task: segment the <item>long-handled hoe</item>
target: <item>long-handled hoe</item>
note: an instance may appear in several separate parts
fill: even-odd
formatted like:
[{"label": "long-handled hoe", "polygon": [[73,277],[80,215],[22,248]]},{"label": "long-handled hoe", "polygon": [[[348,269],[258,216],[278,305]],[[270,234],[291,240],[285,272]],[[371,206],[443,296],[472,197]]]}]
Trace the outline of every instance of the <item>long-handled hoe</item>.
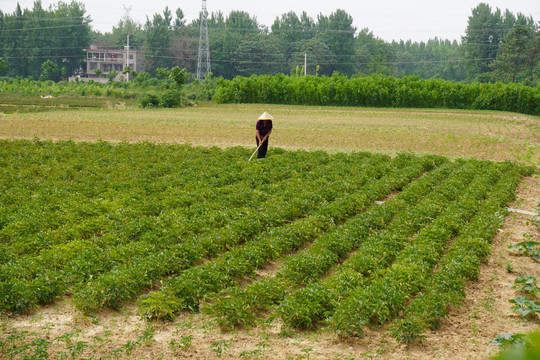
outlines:
[{"label": "long-handled hoe", "polygon": [[258,146],[253,153],[249,159],[248,162],[251,161],[251,160],[256,153],[257,153],[259,149],[262,145],[266,139],[262,141],[261,141]]}]

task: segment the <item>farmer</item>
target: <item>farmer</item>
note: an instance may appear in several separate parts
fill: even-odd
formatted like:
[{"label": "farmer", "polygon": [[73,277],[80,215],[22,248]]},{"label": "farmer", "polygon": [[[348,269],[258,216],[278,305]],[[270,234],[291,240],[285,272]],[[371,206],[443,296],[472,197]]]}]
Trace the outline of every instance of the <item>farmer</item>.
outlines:
[{"label": "farmer", "polygon": [[[272,121],[273,117],[265,111],[258,119],[256,126],[256,142],[258,147],[259,147],[257,156],[258,159],[265,158],[267,152],[268,146],[268,138],[272,131],[273,126]],[[262,146],[261,144],[260,148],[259,145],[262,141]]]}]

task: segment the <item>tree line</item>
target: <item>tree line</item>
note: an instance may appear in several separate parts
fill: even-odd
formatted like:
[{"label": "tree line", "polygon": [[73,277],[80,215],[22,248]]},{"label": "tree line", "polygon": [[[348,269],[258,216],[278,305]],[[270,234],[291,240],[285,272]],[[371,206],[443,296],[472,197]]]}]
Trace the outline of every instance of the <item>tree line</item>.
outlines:
[{"label": "tree line", "polygon": [[[269,27],[259,24],[255,17],[244,11],[231,11],[227,16],[220,11],[210,13],[208,19],[212,74],[228,80],[238,76],[273,74],[331,76],[335,71],[346,76],[381,74],[400,78],[409,75],[416,75],[425,79],[435,78],[463,82],[520,82],[534,86],[540,82],[540,32],[538,23],[532,17],[492,8],[487,4],[481,2],[472,12],[464,35],[459,42],[435,38],[425,42],[399,41],[387,42],[377,37],[368,28],[358,29],[353,26],[353,18],[344,10],[337,10],[329,15],[319,14],[315,20],[304,12],[299,15],[293,12],[284,13]],[[145,58],[145,73],[155,77],[158,68],[180,67],[192,73],[196,73],[200,23],[200,19],[194,19],[189,24],[180,7],[174,13],[168,8],[147,18],[144,24],[136,23],[128,17],[121,19],[111,32],[102,33],[91,30],[91,20],[81,2],[60,3],[44,10],[40,1],[35,1],[33,8],[22,10],[19,5],[13,14],[5,14],[0,11],[0,75],[57,79],[85,70],[83,49],[93,43],[101,48],[124,48],[128,34],[131,48],[141,50]]]},{"label": "tree line", "polygon": [[540,86],[533,87],[518,83],[482,83],[478,82],[466,83],[453,82],[441,79],[423,79],[413,75],[397,78],[379,74],[349,77],[335,73],[331,76],[286,76],[282,74],[274,75],[253,75],[249,77],[236,77],[232,80],[218,79],[219,86],[213,95],[213,100],[218,103],[253,103],[334,106],[389,107],[410,108],[436,108],[508,111],[536,115],[540,115]]}]

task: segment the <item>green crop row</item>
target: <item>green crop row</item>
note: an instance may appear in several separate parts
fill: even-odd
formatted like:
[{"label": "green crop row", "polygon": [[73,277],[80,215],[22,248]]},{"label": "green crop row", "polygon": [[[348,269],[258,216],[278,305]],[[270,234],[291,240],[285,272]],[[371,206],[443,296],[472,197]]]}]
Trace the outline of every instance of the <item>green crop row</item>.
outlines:
[{"label": "green crop row", "polygon": [[389,222],[394,215],[407,206],[407,201],[412,202],[417,201],[419,197],[448,175],[448,166],[441,166],[435,171],[422,177],[408,186],[403,192],[383,205],[359,215],[333,231],[326,233],[319,238],[307,249],[286,259],[285,264],[275,277],[261,280],[250,285],[244,290],[234,290],[230,293],[225,292],[216,299],[215,303],[205,307],[205,311],[213,315],[221,326],[228,327],[253,323],[255,310],[260,310],[280,301],[295,286],[314,280],[323,274],[363,238],[376,229],[383,227]]},{"label": "green crop row", "polygon": [[[14,292],[7,296],[13,300],[6,300],[6,305],[21,298],[27,298],[29,293],[35,292],[33,303],[38,302],[49,302],[72,284],[83,282],[99,273],[115,267],[123,261],[156,252],[180,240],[181,235],[190,235],[177,226],[175,233],[170,233],[173,221],[183,222],[185,218],[180,216],[171,217],[165,224],[162,219],[163,212],[153,218],[145,217],[134,221],[136,226],[144,228],[128,232],[126,241],[107,241],[105,248],[103,242],[105,236],[96,236],[91,239],[74,240],[65,244],[51,245],[37,256],[25,255],[18,261],[7,261],[8,256],[4,257],[6,261],[0,268],[0,276]],[[246,212],[257,212],[257,208],[263,204],[262,199],[269,198],[280,202],[297,192],[295,188],[290,186],[291,179],[284,178],[284,171],[278,171],[275,175],[271,172],[258,184],[252,184],[253,175],[250,171],[245,175],[230,177],[231,181],[240,180],[231,186],[228,181],[222,182],[220,187],[215,187],[215,193],[210,196],[189,197],[196,207],[202,207],[214,217],[223,217],[223,212],[215,203],[239,213],[235,219],[225,216],[225,221],[221,220],[222,225],[234,223],[245,222]],[[225,201],[214,201],[220,195],[235,194],[244,190],[244,199],[251,208],[237,208],[229,201],[231,196],[224,196]],[[129,224],[119,224],[120,229],[113,229],[116,238]],[[170,196],[166,191],[149,194],[157,197]],[[190,191],[211,195],[202,189],[190,188]],[[250,200],[251,185],[255,188],[252,192],[258,193],[254,200]],[[185,207],[193,212],[190,216],[199,216],[199,210]],[[122,213],[127,212],[134,217],[138,215],[122,208]],[[142,230],[148,230],[147,235],[137,236]],[[321,165],[318,169],[326,168],[314,160],[313,165]],[[291,189],[282,193],[284,184]],[[246,177],[251,183],[243,182],[241,177]],[[200,228],[207,227],[208,223],[202,222]],[[67,223],[65,227],[77,225],[72,223]],[[217,223],[212,225],[214,230],[218,229]],[[136,187],[125,189],[137,191]],[[16,312],[23,311],[20,306]],[[165,233],[160,229],[167,230],[169,234]],[[119,191],[117,196],[124,196]],[[55,182],[55,186],[63,185]],[[55,229],[58,236],[62,235]],[[273,184],[269,189],[268,183]],[[307,185],[305,181],[300,184]],[[10,254],[9,249],[5,253]],[[210,158],[205,161],[211,162]],[[196,232],[201,233],[202,229]],[[242,188],[237,187],[242,184]],[[105,230],[102,226],[101,231]]]},{"label": "green crop row", "polygon": [[[351,195],[345,196],[327,204],[314,211],[312,215],[268,234],[257,241],[251,242],[244,247],[235,249],[225,254],[214,261],[199,267],[189,269],[182,276],[169,280],[158,293],[153,293],[139,301],[141,314],[148,318],[172,318],[175,312],[185,309],[198,310],[200,301],[204,295],[217,291],[224,287],[233,285],[236,279],[243,276],[253,275],[253,271],[271,260],[290,252],[294,251],[321,233],[328,231],[335,223],[343,221],[350,216],[361,210],[374,200],[384,196],[397,187],[401,186],[413,180],[425,168],[416,164],[407,168],[398,170],[386,176]],[[401,173],[396,177],[397,171]]]},{"label": "green crop row", "polygon": [[[312,171],[313,181],[288,181],[280,187],[275,186],[273,191],[278,190],[281,196],[260,204],[264,211],[253,211],[237,221],[230,223],[225,227],[212,230],[202,236],[193,237],[162,251],[136,257],[128,263],[85,283],[82,288],[75,289],[73,298],[77,307],[84,312],[93,312],[102,307],[118,307],[122,302],[135,296],[142,290],[151,286],[153,282],[165,276],[172,275],[201,262],[203,258],[213,258],[225,250],[247,241],[268,229],[280,227],[314,210],[326,201],[330,201],[338,194],[346,194],[354,188],[374,179],[388,171],[388,159],[383,157],[375,157],[364,162],[359,162],[349,168],[360,175],[350,183],[336,182],[342,175],[340,170],[336,171],[322,166]],[[320,188],[320,192],[313,192],[312,188]]]},{"label": "green crop row", "polygon": [[428,327],[435,329],[439,327],[439,321],[448,315],[449,306],[459,306],[465,294],[465,281],[477,279],[480,263],[485,260],[490,253],[492,238],[502,224],[506,213],[506,204],[515,197],[514,192],[522,176],[529,173],[515,167],[511,164],[501,164],[501,171],[505,174],[493,188],[488,197],[480,206],[477,214],[463,229],[458,237],[454,240],[441,260],[437,270],[429,279],[425,287],[407,306],[404,310],[404,316],[395,320],[394,324],[390,327],[392,336],[403,342],[411,342],[422,337]]},{"label": "green crop row", "polygon": [[[40,305],[69,294],[77,309],[89,314],[106,307],[119,308],[128,301],[137,299],[140,315],[148,319],[172,319],[183,310],[208,312],[224,328],[251,324],[273,307],[286,326],[304,329],[326,324],[343,336],[360,335],[366,326],[394,321],[390,333],[402,342],[420,338],[427,327],[436,327],[440,318],[446,316],[449,306],[460,305],[466,280],[476,279],[480,262],[488,256],[491,239],[504,217],[505,208],[520,180],[531,171],[515,164],[460,159],[451,162],[442,157],[399,154],[393,157],[368,153],[334,154],[276,149],[265,161],[248,162],[249,149],[198,148],[186,145],[84,143],[17,140],[0,140],[0,314],[27,314]],[[282,265],[267,275],[258,270],[276,259]],[[377,206],[375,200],[386,200]]]},{"label": "green crop row", "polygon": [[[37,304],[50,302],[65,293],[76,292],[78,298],[83,297],[85,289],[99,288],[97,306],[118,306],[119,300],[131,297],[163,276],[176,273],[205,256],[213,256],[231,246],[231,241],[242,242],[263,229],[282,225],[303,215],[317,204],[348,193],[366,181],[362,174],[379,177],[391,168],[403,165],[408,156],[402,156],[391,164],[389,156],[362,153],[329,155],[323,152],[286,152],[276,149],[275,154],[264,162],[249,163],[244,160],[250,155],[246,149],[234,148],[226,150],[199,148],[178,145],[85,143],[29,141],[3,141],[0,150],[0,185],[0,276],[2,283],[0,294],[0,310],[14,314],[30,312]],[[138,269],[139,263],[150,264],[142,274]],[[125,276],[114,277],[124,269]],[[199,247],[196,252],[186,249]]]},{"label": "green crop row", "polygon": [[361,335],[363,326],[375,324],[382,324],[393,319],[403,307],[406,300],[420,291],[425,285],[434,267],[444,252],[449,241],[458,234],[463,227],[474,215],[490,189],[502,174],[492,165],[476,177],[467,190],[457,201],[448,206],[440,216],[414,236],[410,242],[397,256],[395,261],[366,286],[362,286],[350,292],[349,296],[339,304],[330,320],[330,326],[342,336]]},{"label": "green crop row", "polygon": [[438,169],[438,177],[432,177],[436,183],[431,183],[430,192],[414,190],[403,194],[402,201],[413,196],[413,201],[408,201],[409,206],[397,214],[387,228],[372,234],[362,242],[357,244],[355,252],[325,280],[311,284],[302,289],[287,296],[278,308],[278,314],[287,326],[298,328],[311,328],[335,310],[336,306],[356,288],[368,285],[369,281],[394,260],[397,253],[403,249],[409,237],[433,221],[444,208],[454,201],[457,195],[463,191],[479,169],[478,164],[467,164],[453,163]]}]

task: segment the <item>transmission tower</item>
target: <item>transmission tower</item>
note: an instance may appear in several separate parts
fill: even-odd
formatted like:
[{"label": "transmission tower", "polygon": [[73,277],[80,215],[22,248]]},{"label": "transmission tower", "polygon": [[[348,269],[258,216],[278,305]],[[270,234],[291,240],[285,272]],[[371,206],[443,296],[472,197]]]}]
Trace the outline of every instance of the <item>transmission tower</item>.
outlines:
[{"label": "transmission tower", "polygon": [[206,0],[202,0],[202,9],[200,15],[200,34],[198,54],[197,74],[196,76],[200,81],[204,81],[204,75],[211,72],[210,59],[210,51],[208,29],[207,15],[208,16],[206,5]]},{"label": "transmission tower", "polygon": [[124,4],[122,4],[123,8],[125,12],[124,19],[124,21],[126,21],[130,19],[130,13],[133,7],[133,6],[128,7]]}]

